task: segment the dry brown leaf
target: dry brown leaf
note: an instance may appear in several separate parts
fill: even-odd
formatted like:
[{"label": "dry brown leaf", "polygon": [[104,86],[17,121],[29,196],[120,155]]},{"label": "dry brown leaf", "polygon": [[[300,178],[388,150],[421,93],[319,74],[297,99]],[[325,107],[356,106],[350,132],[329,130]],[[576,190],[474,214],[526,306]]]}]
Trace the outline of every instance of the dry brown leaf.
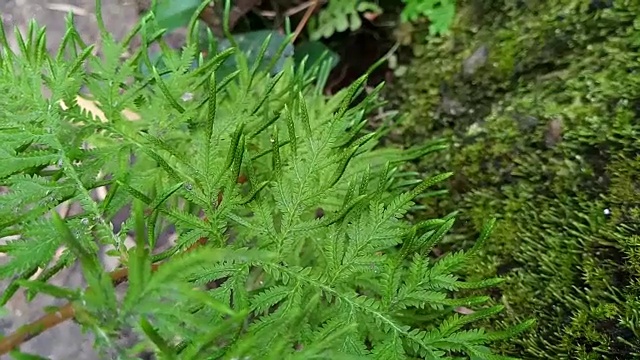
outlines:
[{"label": "dry brown leaf", "polygon": [[88,16],[90,13],[86,10],[80,7],[73,5],[62,3],[52,3],[47,5],[47,8],[54,11],[59,11],[68,13],[69,12],[73,13],[74,15],[81,16]]},{"label": "dry brown leaf", "polygon": [[[95,117],[99,118],[103,123],[108,121],[105,116],[101,109],[98,107],[99,103],[95,101],[81,97],[82,96],[77,96],[76,98],[79,106],[83,109],[91,113]],[[135,121],[140,120],[140,115],[126,108],[122,113],[125,118],[131,121]],[[62,101],[60,101],[60,104],[64,111],[69,107]]]},{"label": "dry brown leaf", "polygon": [[455,308],[455,311],[460,314],[467,315],[473,314],[475,311],[466,307],[461,307],[463,306]]}]

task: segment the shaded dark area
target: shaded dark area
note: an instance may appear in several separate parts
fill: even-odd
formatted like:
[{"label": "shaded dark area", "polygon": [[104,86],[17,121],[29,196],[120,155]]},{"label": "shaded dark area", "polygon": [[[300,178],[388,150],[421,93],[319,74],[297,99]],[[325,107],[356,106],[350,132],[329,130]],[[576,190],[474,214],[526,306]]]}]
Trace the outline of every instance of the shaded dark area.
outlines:
[{"label": "shaded dark area", "polygon": [[[362,17],[362,26],[356,31],[337,32],[331,37],[318,40],[340,56],[340,62],[332,71],[326,85],[326,93],[334,93],[348,86],[361,76],[366,73],[368,69],[386,54],[394,45],[393,33],[399,12],[398,4],[393,1],[384,1],[380,3],[384,11],[380,16],[370,20]],[[285,20],[278,16],[272,20],[266,19],[255,12],[249,12],[239,21],[235,31],[242,32],[266,29],[283,29]],[[392,73],[385,62],[371,74],[368,82],[372,87],[384,81],[389,82],[392,78]],[[284,6],[292,1],[276,1],[272,2],[264,2],[258,9],[273,12],[281,11]],[[292,29],[302,17],[303,11],[291,17]],[[309,40],[305,30],[296,43],[299,44]]]},{"label": "shaded dark area", "polygon": [[[339,54],[341,60],[337,67],[333,70],[327,83],[326,91],[334,93],[343,88],[347,87],[364,74],[373,65],[380,59],[393,47],[394,43],[388,28],[383,28],[365,20],[361,29],[353,33],[339,33],[326,40],[327,44]],[[377,85],[384,81],[388,82],[392,81],[392,73],[389,69],[388,64],[385,63],[372,72],[368,83],[372,86]]]}]

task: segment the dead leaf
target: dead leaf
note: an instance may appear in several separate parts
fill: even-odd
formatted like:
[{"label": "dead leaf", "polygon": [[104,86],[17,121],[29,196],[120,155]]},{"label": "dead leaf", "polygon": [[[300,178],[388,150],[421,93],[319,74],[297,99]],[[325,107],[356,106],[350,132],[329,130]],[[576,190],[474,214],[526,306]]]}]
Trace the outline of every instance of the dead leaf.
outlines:
[{"label": "dead leaf", "polygon": [[[105,116],[103,112],[99,107],[99,103],[95,101],[81,97],[82,96],[77,96],[76,99],[79,106],[83,109],[91,113],[95,117],[99,118],[103,123],[108,121]],[[140,120],[140,115],[128,109],[124,109],[122,114],[125,118],[131,121],[135,121]],[[60,105],[64,111],[69,108],[61,99]]]},{"label": "dead leaf", "polygon": [[59,11],[67,13],[71,12],[75,15],[80,16],[88,16],[89,12],[86,10],[80,7],[73,5],[61,3],[52,3],[47,5],[47,8],[54,11]]},{"label": "dead leaf", "polygon": [[460,314],[467,315],[473,314],[475,311],[466,307],[461,307],[463,306],[455,308],[455,311]]}]

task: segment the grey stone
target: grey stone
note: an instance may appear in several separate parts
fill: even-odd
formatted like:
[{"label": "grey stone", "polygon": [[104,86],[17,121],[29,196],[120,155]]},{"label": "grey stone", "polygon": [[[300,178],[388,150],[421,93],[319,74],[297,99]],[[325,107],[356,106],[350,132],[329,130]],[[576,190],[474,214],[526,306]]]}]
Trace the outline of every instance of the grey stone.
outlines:
[{"label": "grey stone", "polygon": [[489,48],[484,44],[474,51],[474,53],[463,61],[463,74],[468,77],[473,76],[476,72],[479,69],[486,64],[489,56]]},{"label": "grey stone", "polygon": [[530,115],[520,114],[515,114],[514,118],[518,124],[519,128],[522,132],[527,132],[532,130],[536,128],[540,122],[538,118],[535,117]]}]

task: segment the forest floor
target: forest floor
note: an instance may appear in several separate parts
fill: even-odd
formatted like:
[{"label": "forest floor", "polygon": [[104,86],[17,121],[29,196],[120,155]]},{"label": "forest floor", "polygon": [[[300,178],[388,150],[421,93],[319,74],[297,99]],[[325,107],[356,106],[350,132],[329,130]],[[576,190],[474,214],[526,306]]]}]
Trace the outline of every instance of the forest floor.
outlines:
[{"label": "forest floor", "polygon": [[[51,53],[56,50],[65,32],[65,17],[69,11],[74,13],[76,26],[85,41],[99,46],[100,37],[95,18],[95,0],[0,0],[0,16],[10,42],[13,46],[17,45],[15,39],[13,29],[17,27],[24,35],[31,20],[35,19],[39,25],[47,27],[47,48]],[[27,342],[22,346],[21,351],[41,356],[53,360],[91,360],[99,358],[92,348],[92,340],[88,335],[82,334],[79,326],[71,321],[57,326],[54,330],[46,332]],[[20,290],[5,307],[10,313],[0,319],[0,332],[6,335],[12,333],[20,326],[33,321],[43,315],[43,310],[46,306],[60,305],[60,301],[40,294],[31,302],[26,301],[24,294]],[[138,19],[137,8],[132,0],[112,0],[103,2],[102,14],[107,27],[117,38],[121,38]],[[53,278],[53,283],[60,286],[75,288],[84,287],[84,281],[77,266],[62,272]],[[4,292],[8,284],[6,281],[0,283],[0,288]],[[7,259],[0,258],[0,264]]]}]

